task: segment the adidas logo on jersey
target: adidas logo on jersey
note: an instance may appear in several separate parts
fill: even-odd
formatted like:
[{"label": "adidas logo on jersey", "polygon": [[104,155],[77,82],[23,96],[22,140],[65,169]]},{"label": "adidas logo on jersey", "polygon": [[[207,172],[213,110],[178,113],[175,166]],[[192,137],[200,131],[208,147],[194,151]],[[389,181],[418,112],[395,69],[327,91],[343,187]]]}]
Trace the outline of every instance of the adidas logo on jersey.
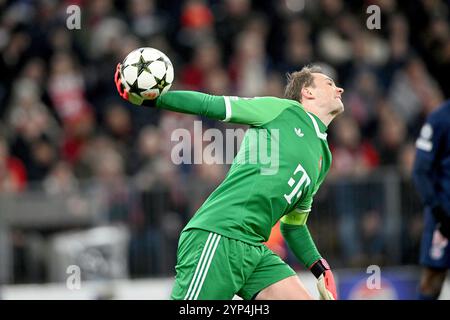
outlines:
[{"label": "adidas logo on jersey", "polygon": [[294,128],[295,133],[300,137],[303,137],[304,135],[304,134],[301,129],[302,128]]}]

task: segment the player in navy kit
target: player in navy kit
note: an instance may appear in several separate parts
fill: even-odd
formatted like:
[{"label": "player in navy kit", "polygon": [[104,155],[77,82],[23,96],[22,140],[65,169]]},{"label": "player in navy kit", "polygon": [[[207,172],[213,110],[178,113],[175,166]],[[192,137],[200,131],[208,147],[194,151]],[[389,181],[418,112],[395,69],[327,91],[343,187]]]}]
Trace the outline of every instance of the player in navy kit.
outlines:
[{"label": "player in navy kit", "polygon": [[423,267],[419,289],[419,299],[433,300],[439,297],[450,263],[450,247],[449,243],[450,235],[450,100],[430,114],[422,128],[419,137],[416,142],[416,156],[413,173],[414,183],[423,201],[425,207],[424,218],[424,228],[422,238],[420,257],[420,263]]}]

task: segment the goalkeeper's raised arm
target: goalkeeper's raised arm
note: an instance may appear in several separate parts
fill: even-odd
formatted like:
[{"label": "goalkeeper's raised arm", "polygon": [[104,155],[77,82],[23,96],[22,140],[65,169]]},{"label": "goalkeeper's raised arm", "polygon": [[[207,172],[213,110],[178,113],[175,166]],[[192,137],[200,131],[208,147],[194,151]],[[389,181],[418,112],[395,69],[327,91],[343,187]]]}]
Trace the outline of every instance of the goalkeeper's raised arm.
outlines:
[{"label": "goalkeeper's raised arm", "polygon": [[121,77],[121,64],[119,63],[116,68],[115,77],[115,81],[116,87],[121,97],[133,104],[143,106],[152,107],[156,107],[182,113],[201,115],[212,119],[221,120],[226,120],[227,114],[227,106],[224,97],[215,96],[193,91],[171,91],[153,100],[145,99],[145,98],[134,93],[129,92],[123,84]]},{"label": "goalkeeper's raised arm", "polygon": [[121,65],[118,63],[115,75],[115,83],[118,91],[121,97],[133,104],[141,106],[153,107],[183,113],[204,116],[208,118],[227,122],[245,124],[256,126],[260,126],[276,118],[282,111],[296,103],[294,100],[281,99],[273,97],[243,98],[224,96],[216,96],[194,91],[169,91],[153,100],[146,99],[134,93],[129,93],[121,81],[120,74]]}]

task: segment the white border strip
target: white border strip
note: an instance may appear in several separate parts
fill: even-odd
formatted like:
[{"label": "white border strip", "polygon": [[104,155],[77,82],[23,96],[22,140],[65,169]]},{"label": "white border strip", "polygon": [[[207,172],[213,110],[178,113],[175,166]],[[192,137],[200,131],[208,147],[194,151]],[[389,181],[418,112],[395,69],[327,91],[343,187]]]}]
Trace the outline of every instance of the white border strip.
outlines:
[{"label": "white border strip", "polygon": [[224,120],[222,121],[227,122],[231,119],[232,113],[230,97],[226,96],[224,96],[225,105],[226,111],[226,116]]},{"label": "white border strip", "polygon": [[320,130],[317,123],[316,119],[310,114],[307,112],[306,112],[307,114],[311,119],[317,135],[320,139],[325,140],[326,140],[328,134],[320,132]]}]

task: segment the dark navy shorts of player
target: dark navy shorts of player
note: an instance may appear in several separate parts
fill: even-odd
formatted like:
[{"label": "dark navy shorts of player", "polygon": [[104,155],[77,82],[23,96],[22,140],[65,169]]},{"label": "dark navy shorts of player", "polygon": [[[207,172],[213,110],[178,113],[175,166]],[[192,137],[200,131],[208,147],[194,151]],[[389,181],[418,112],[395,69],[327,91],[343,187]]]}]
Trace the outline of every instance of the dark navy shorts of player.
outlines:
[{"label": "dark navy shorts of player", "polygon": [[425,208],[424,221],[424,227],[421,244],[420,261],[421,265],[434,268],[450,268],[450,241],[446,238],[441,235],[436,229],[437,225],[436,221],[429,208]]}]

